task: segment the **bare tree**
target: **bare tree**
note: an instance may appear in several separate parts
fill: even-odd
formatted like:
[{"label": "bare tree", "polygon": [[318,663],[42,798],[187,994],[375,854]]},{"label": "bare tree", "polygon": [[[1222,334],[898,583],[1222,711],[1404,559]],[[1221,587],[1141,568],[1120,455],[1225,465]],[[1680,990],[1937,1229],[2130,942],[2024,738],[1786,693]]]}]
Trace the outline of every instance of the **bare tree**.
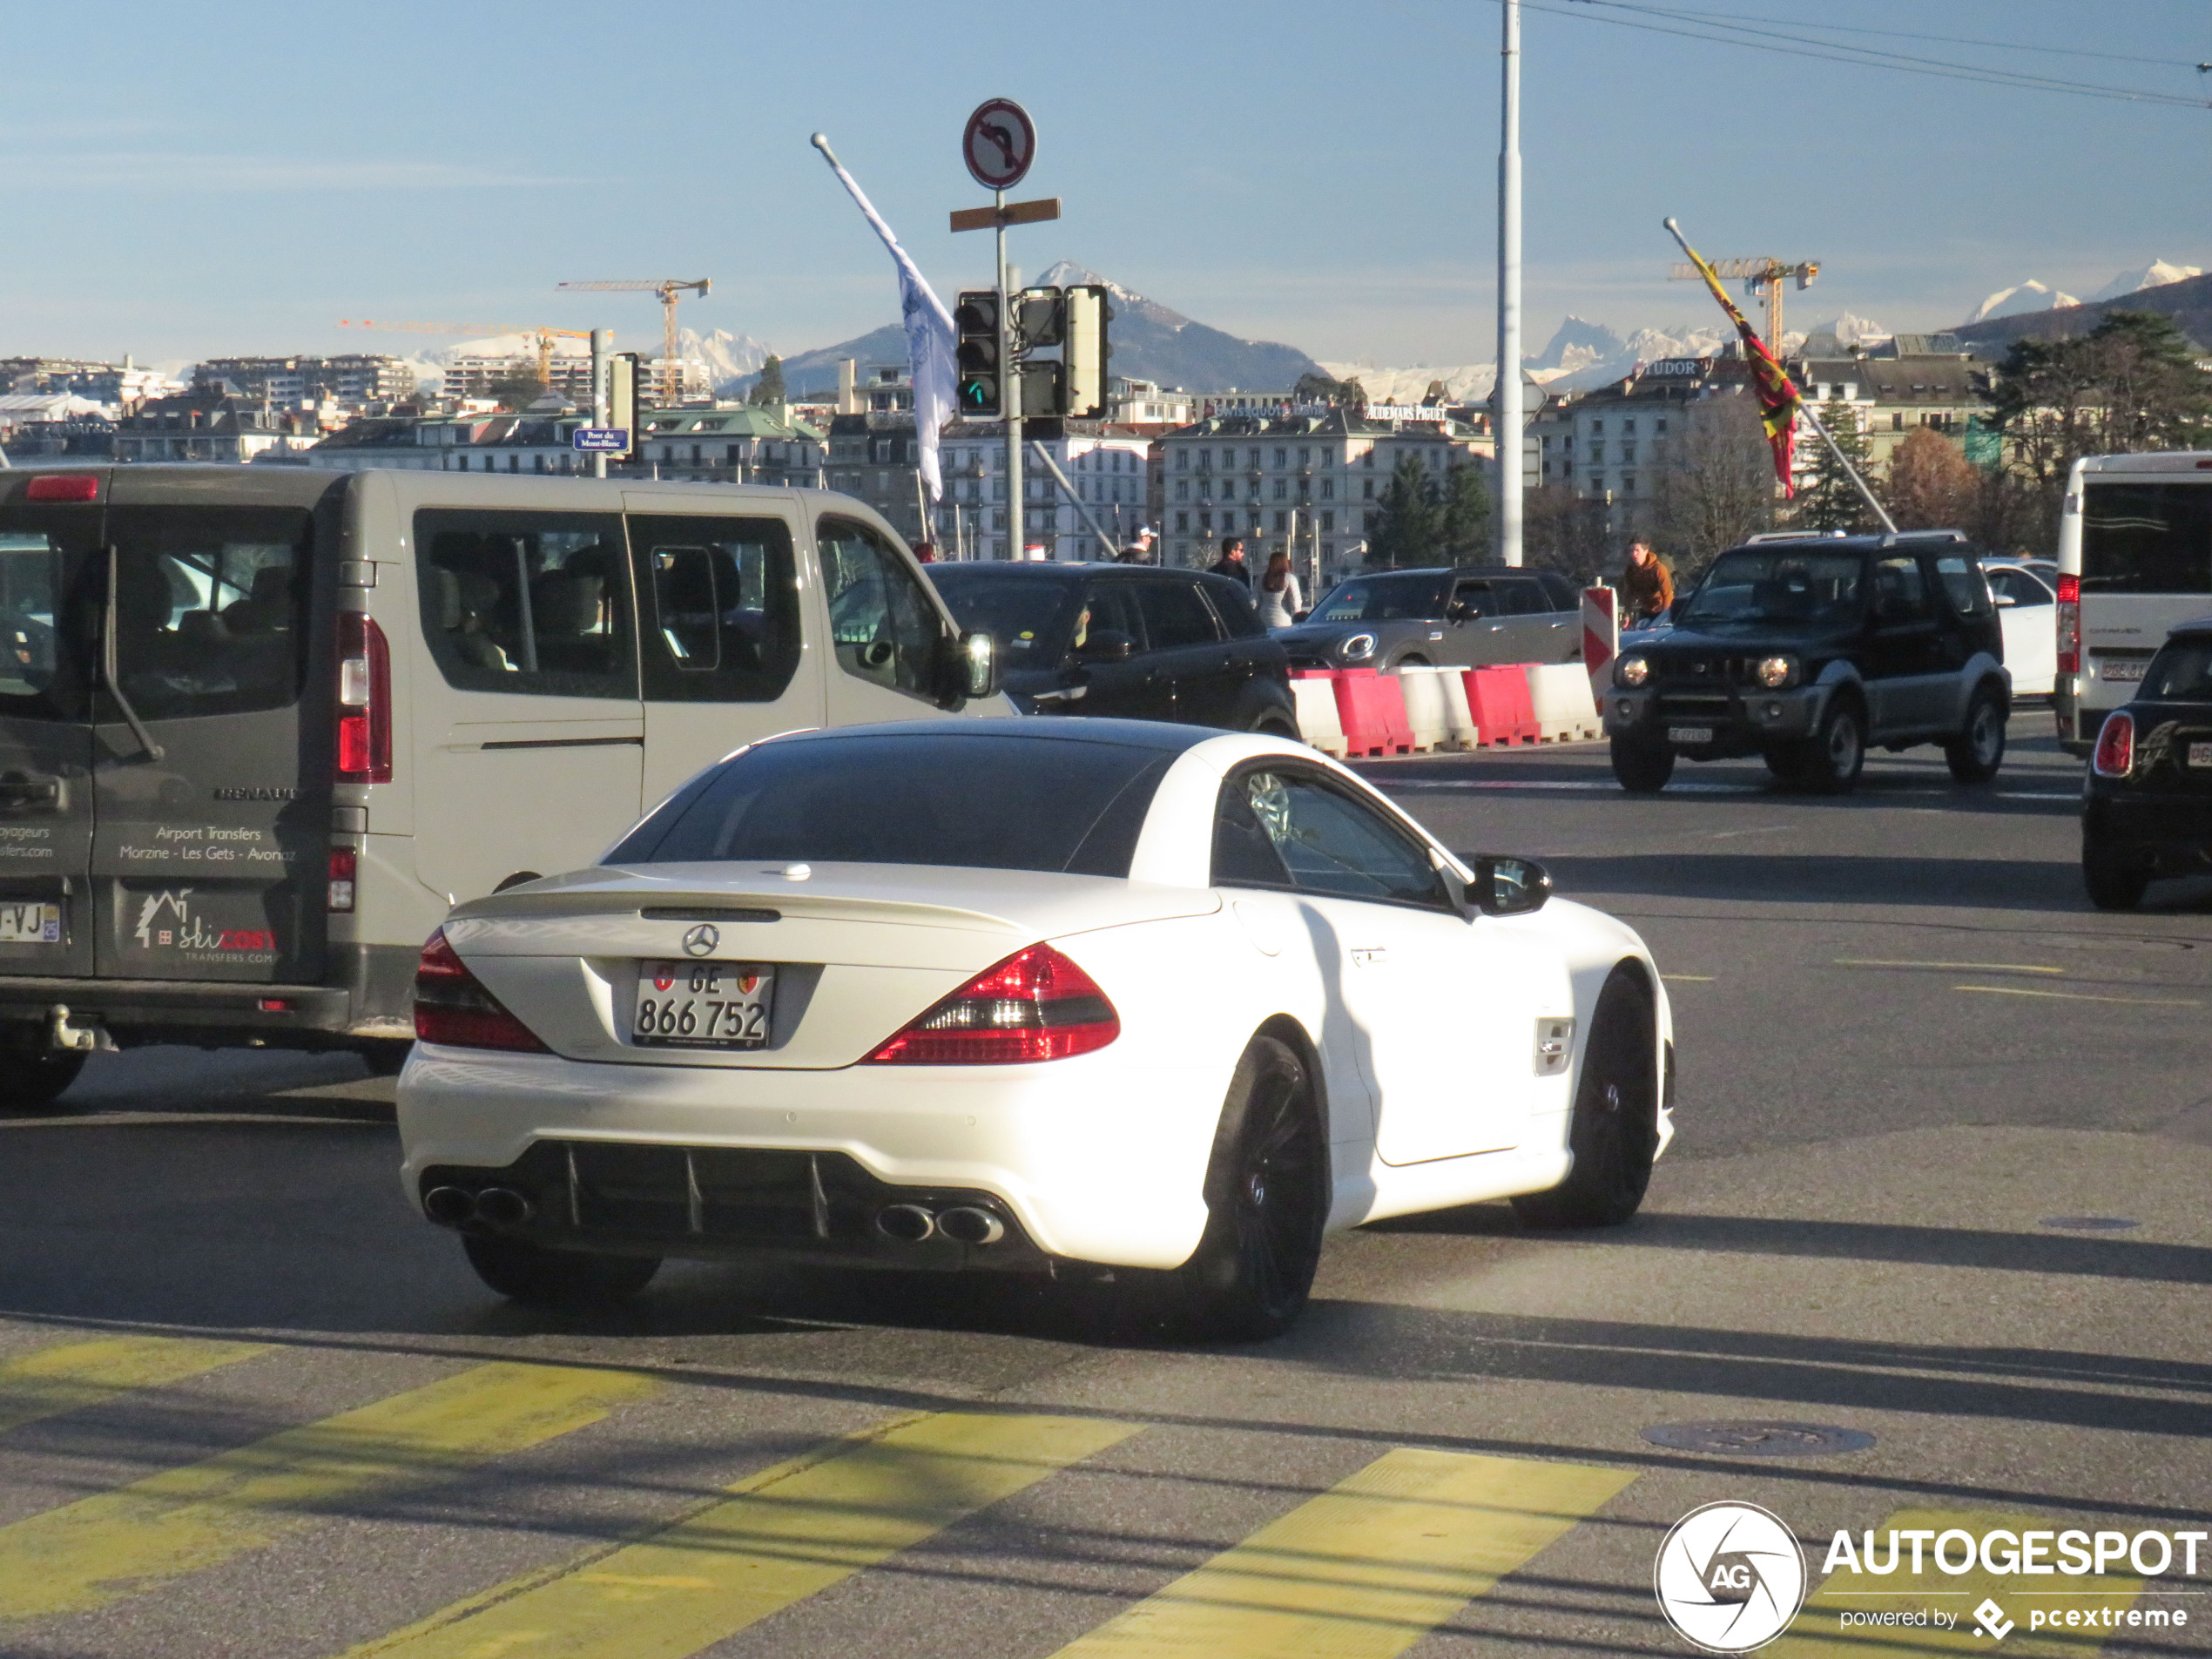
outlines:
[{"label": "bare tree", "polygon": [[1921,427],[1908,435],[1890,456],[1885,503],[1899,529],[1966,529],[1975,515],[1981,479],[1978,469],[1966,460],[1960,446],[1932,428]]},{"label": "bare tree", "polygon": [[1717,553],[1774,524],[1776,477],[1770,449],[1752,398],[1739,391],[1696,400],[1681,407],[1659,476],[1656,523],[1659,550],[1673,564],[1678,585],[1698,571]]},{"label": "bare tree", "polygon": [[1525,493],[1523,506],[1523,556],[1527,566],[1560,570],[1584,585],[1599,574],[1612,575],[1617,568],[1621,553],[1608,539],[1606,504],[1599,499],[1581,497],[1565,485],[1548,484]]}]

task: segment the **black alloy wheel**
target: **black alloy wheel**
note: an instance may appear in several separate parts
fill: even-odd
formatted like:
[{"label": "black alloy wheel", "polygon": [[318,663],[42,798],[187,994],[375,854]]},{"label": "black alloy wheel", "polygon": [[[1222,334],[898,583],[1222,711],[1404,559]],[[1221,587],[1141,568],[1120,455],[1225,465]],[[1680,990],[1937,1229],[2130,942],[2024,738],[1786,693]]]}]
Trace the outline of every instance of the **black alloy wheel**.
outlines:
[{"label": "black alloy wheel", "polygon": [[661,1262],[657,1258],[598,1255],[552,1250],[523,1240],[469,1234],[462,1241],[470,1265],[487,1286],[502,1296],[526,1305],[562,1309],[602,1307],[624,1301],[643,1290],[658,1271]]},{"label": "black alloy wheel", "polygon": [[1978,688],[1970,702],[1961,734],[1945,744],[1946,758],[1952,775],[1958,782],[1973,784],[1988,782],[1996,777],[2005,755],[2006,735],[2006,711],[2001,699],[1991,688]]},{"label": "black alloy wheel", "polygon": [[1668,745],[1617,733],[1610,740],[1610,755],[1613,772],[1622,788],[1630,792],[1657,792],[1664,788],[1676,765],[1676,752]]},{"label": "black alloy wheel", "polygon": [[2144,855],[2114,849],[2085,834],[2080,860],[2085,887],[2093,903],[2101,910],[2129,911],[2137,907],[2143,898],[2151,878],[2151,864]]},{"label": "black alloy wheel", "polygon": [[26,1114],[50,1107],[81,1073],[88,1055],[82,1052],[50,1050],[37,1053],[0,1053],[0,1113]]},{"label": "black alloy wheel", "polygon": [[1582,1228],[1618,1225],[1632,1217],[1643,1200],[1657,1150],[1658,1073],[1655,1009],[1650,995],[1637,974],[1624,967],[1615,971],[1600,995],[1586,1048],[1569,1129],[1572,1163],[1567,1180],[1548,1192],[1515,1197],[1510,1202],[1525,1224],[1546,1228]]},{"label": "black alloy wheel", "polygon": [[1838,794],[1851,792],[1859,779],[1865,756],[1865,731],[1863,716],[1857,703],[1839,695],[1832,701],[1816,733],[1802,751],[1798,784],[1816,792]]},{"label": "black alloy wheel", "polygon": [[1307,1068],[1294,1049],[1273,1037],[1254,1037],[1232,1076],[1204,1184],[1210,1217],[1198,1247],[1179,1272],[1183,1323],[1199,1339],[1256,1341],[1279,1335],[1305,1307],[1318,1264],[1328,1205],[1327,1149]]}]

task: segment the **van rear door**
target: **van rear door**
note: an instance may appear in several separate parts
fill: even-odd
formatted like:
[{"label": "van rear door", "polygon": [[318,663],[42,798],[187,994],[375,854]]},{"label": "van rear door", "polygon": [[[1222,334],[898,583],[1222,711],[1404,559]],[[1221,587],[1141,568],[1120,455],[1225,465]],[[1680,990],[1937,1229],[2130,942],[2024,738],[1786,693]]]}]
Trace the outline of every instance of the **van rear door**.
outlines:
[{"label": "van rear door", "polygon": [[101,546],[90,560],[83,644],[90,663],[94,968],[104,979],[313,983],[322,975],[325,945],[324,880],[330,820],[327,694],[310,668],[327,676],[330,596],[344,482],[118,469],[112,476]]},{"label": "van rear door", "polygon": [[98,596],[93,588],[103,544],[98,475],[80,475],[91,500],[39,504],[25,499],[33,474],[18,474],[0,487],[0,975],[86,976],[94,973],[94,923],[91,885],[93,811],[89,640]]}]

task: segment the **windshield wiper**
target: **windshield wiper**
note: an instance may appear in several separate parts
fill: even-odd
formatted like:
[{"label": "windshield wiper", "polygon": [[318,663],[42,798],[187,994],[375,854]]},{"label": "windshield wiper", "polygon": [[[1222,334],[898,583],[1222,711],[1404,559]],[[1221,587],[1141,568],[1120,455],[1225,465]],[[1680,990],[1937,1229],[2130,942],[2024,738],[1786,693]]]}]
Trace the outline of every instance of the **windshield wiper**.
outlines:
[{"label": "windshield wiper", "polygon": [[118,586],[118,549],[111,543],[108,549],[108,576],[106,602],[104,610],[101,665],[102,679],[149,760],[158,762],[165,759],[165,750],[153,740],[120,685],[118,663],[117,618]]}]

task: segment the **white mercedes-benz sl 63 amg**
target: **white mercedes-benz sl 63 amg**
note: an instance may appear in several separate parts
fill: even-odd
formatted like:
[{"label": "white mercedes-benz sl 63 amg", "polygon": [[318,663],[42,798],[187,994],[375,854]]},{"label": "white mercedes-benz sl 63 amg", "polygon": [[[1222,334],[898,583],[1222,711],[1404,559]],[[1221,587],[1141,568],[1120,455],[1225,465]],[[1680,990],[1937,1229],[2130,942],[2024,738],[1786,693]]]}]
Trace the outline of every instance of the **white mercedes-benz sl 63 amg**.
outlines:
[{"label": "white mercedes-benz sl 63 amg", "polygon": [[1196,1334],[1245,1339],[1279,1332],[1304,1306],[1325,1233],[1386,1217],[1507,1197],[1534,1225],[1607,1226],[1633,1215],[1671,1131],[1673,1045],[1669,1003],[1648,949],[1629,927],[1562,899],[1531,860],[1452,853],[1359,776],[1292,740],[1143,721],[929,721],[793,733],[748,746],[692,779],[592,867],[461,905],[422,950],[416,989],[417,1044],[398,1085],[406,1194],[431,1221],[457,1231],[479,1276],[506,1297],[558,1305],[634,1294],[667,1257],[1052,1274],[1150,1285]]}]

